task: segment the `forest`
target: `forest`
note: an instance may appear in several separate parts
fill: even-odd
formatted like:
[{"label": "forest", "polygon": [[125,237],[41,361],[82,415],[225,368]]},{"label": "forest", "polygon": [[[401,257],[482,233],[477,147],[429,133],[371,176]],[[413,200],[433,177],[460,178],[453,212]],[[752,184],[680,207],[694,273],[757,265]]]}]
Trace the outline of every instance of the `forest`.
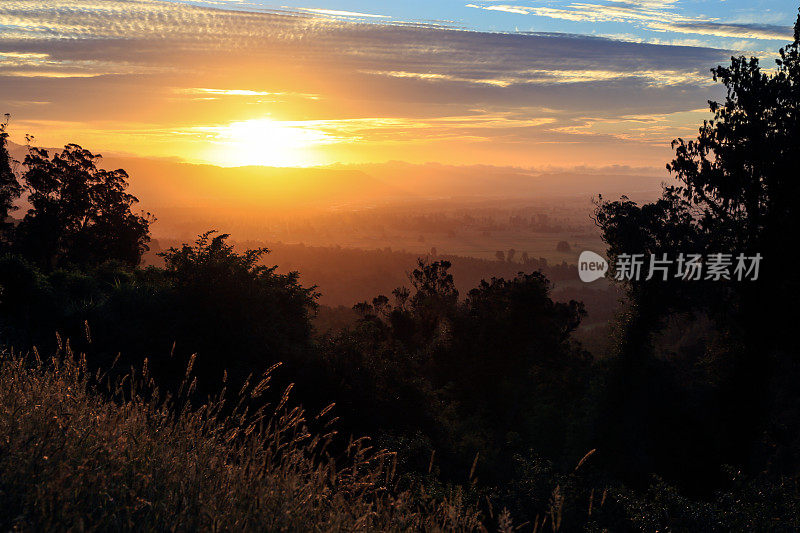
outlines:
[{"label": "forest", "polygon": [[[0,132],[0,528],[12,530],[199,530],[797,531],[800,525],[800,370],[791,309],[800,291],[787,237],[800,232],[800,17],[775,69],[764,69],[756,58],[737,57],[712,72],[727,92],[723,102],[709,102],[714,118],[702,124],[695,139],[676,139],[668,168],[673,179],[653,203],[597,197],[593,218],[612,268],[607,286],[553,285],[577,279],[577,267],[498,249],[495,258],[475,259],[438,251],[422,254],[273,245],[285,264],[275,267],[271,248],[211,228],[189,242],[152,241],[150,228],[158,214],[139,213],[126,170],[105,170],[100,156],[73,143],[56,152],[30,145],[19,162],[8,151],[8,119]],[[708,254],[720,252],[763,256],[758,279],[613,279],[616,259],[623,255]],[[348,287],[325,297],[320,287]]]}]

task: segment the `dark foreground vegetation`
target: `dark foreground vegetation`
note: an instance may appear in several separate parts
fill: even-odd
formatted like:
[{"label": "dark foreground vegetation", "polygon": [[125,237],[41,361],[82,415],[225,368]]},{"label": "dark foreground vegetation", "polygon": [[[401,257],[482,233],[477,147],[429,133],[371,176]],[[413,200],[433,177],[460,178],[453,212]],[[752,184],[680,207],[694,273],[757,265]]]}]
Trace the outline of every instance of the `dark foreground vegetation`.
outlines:
[{"label": "dark foreground vegetation", "polygon": [[[0,135],[0,217],[3,221],[0,266],[0,332],[3,344],[26,357],[4,354],[0,364],[0,527],[26,529],[361,529],[498,529],[614,531],[794,531],[800,528],[800,367],[789,303],[800,294],[793,257],[784,250],[786,236],[800,232],[800,20],[792,43],[783,50],[776,74],[763,74],[756,59],[737,58],[713,73],[728,89],[727,101],[710,105],[716,117],[702,126],[697,141],[676,140],[676,158],[668,167],[677,179],[654,204],[598,200],[596,218],[612,260],[623,254],[740,253],[764,256],[759,278],[753,281],[628,280],[620,283],[628,302],[615,324],[612,353],[601,359],[588,352],[572,335],[585,315],[583,303],[554,301],[549,280],[540,271],[482,281],[466,293],[457,291],[448,261],[420,261],[405,286],[354,305],[359,320],[349,327],[316,334],[312,324],[319,295],[294,272],[281,274],[265,264],[267,249],[236,252],[224,236],[212,232],[163,253],[163,267],[138,267],[148,242],[149,215],[135,215],[125,172],[99,170],[97,156],[73,144],[57,155],[33,147],[21,165],[7,157],[5,126]],[[10,217],[23,194],[31,207],[19,220]],[[321,419],[287,407],[290,395]],[[280,386],[266,389],[265,375]]]},{"label": "dark foreground vegetation", "polygon": [[[404,489],[396,473],[396,455],[370,447],[362,440],[350,440],[336,456],[328,452],[336,431],[329,429],[310,435],[304,411],[284,402],[249,411],[244,406],[268,390],[269,373],[241,389],[235,407],[224,404],[224,395],[194,408],[186,401],[192,390],[190,370],[176,397],[161,394],[153,386],[146,366],[102,388],[103,376],[91,372],[67,350],[44,363],[35,356],[27,360],[4,354],[0,360],[0,430],[4,436],[0,461],[0,521],[4,529],[43,531],[71,529],[165,531],[232,530],[276,531],[345,530],[472,530],[480,528],[479,514],[457,488],[433,498],[421,485]],[[323,413],[311,418],[327,426],[331,419]]]}]

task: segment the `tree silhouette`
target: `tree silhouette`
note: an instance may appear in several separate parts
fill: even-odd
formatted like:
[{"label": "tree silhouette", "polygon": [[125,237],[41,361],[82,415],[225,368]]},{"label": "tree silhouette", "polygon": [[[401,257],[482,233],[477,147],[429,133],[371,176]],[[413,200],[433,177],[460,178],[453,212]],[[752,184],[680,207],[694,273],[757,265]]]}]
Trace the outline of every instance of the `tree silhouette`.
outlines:
[{"label": "tree silhouette", "polygon": [[269,251],[265,248],[250,249],[238,254],[227,241],[228,235],[209,231],[199,236],[194,245],[185,244],[177,248],[171,248],[161,254],[165,261],[165,274],[169,287],[165,315],[179,353],[187,357],[194,352],[202,355],[196,370],[206,384],[215,383],[226,369],[233,380],[243,381],[250,372],[263,370],[278,362],[284,362],[297,380],[304,365],[300,360],[307,350],[311,331],[310,317],[315,311],[317,294],[314,287],[304,288],[299,284],[299,272],[275,273],[277,267],[262,264],[262,260]]},{"label": "tree silhouette", "polygon": [[[559,454],[566,446],[568,419],[580,400],[589,358],[568,339],[585,314],[582,303],[552,301],[550,283],[542,273],[521,274],[511,279],[495,278],[482,282],[460,301],[447,261],[425,262],[421,260],[409,275],[410,287],[394,290],[394,300],[381,296],[354,306],[361,317],[354,329],[341,331],[323,342],[324,357],[330,369],[330,383],[342,383],[335,394],[343,411],[359,411],[358,429],[373,431],[379,427],[406,434],[411,439],[409,455],[419,454],[424,469],[428,464],[432,447],[449,460],[439,466],[452,474],[470,466],[478,450],[487,476],[502,476],[515,454],[531,448]],[[391,420],[386,420],[387,409],[393,413]]]},{"label": "tree silhouette", "polygon": [[[719,408],[697,405],[685,417],[702,414],[723,424],[721,447],[707,462],[764,464],[756,452],[758,439],[769,438],[769,395],[782,396],[782,402],[800,406],[796,391],[770,389],[777,368],[795,365],[784,361],[796,354],[792,337],[794,314],[785,312],[785,296],[799,292],[795,265],[784,239],[800,230],[798,207],[800,155],[800,20],[798,16],[793,42],[781,50],[775,73],[764,73],[757,58],[733,57],[730,65],[712,69],[713,78],[727,88],[725,102],[708,102],[714,119],[704,121],[696,140],[674,140],[675,159],[666,166],[678,183],[665,188],[659,201],[639,206],[626,198],[611,202],[599,200],[596,215],[612,264],[620,253],[675,257],[679,253],[760,253],[764,258],[759,281],[739,283],[733,281],[688,283],[680,280],[625,280],[631,302],[619,348],[618,371],[609,388],[613,396],[606,407],[611,418],[605,429],[618,450],[638,450],[638,462],[624,458],[631,470],[653,470],[653,461],[707,454],[711,445],[696,436],[703,433],[702,421],[694,429],[694,451],[680,452],[688,444],[670,440],[665,420],[657,429],[645,427],[659,409],[669,412],[667,398],[689,383],[671,384],[656,362],[648,362],[652,338],[673,311],[705,312],[714,320],[725,347],[714,356],[725,361],[723,376],[706,376],[707,383],[698,386],[703,394],[716,396]],[[794,442],[800,434],[798,424],[781,422],[780,431],[787,442]],[[684,417],[683,427],[691,425]]]},{"label": "tree silhouette", "polygon": [[139,201],[136,197],[126,192],[128,185],[128,174],[122,169],[110,171],[96,167],[102,157],[74,144],[68,144],[61,153],[51,156],[46,149],[30,147],[24,162],[25,168],[23,178],[31,207],[19,225],[14,237],[16,250],[42,267],[48,269],[67,264],[85,265],[98,263],[108,260],[118,260],[131,266],[137,265],[142,255],[148,248],[149,226],[153,219],[149,214],[135,215],[130,208]]},{"label": "tree silhouette", "polygon": [[0,123],[0,246],[4,245],[8,240],[8,233],[12,225],[8,220],[10,213],[17,209],[14,203],[21,195],[22,189],[12,166],[14,162],[11,157],[7,149],[8,137],[6,130],[10,116],[6,113],[4,121]]},{"label": "tree silhouette", "polygon": [[777,72],[771,74],[763,73],[757,58],[734,57],[729,67],[717,67],[713,71],[715,81],[720,81],[728,88],[725,103],[710,102],[710,109],[715,114],[714,119],[704,122],[697,139],[692,141],[675,140],[676,158],[666,168],[675,173],[681,184],[670,190],[700,210],[696,218],[704,231],[714,233],[717,240],[730,239],[731,243],[747,249],[775,245],[775,233],[784,234],[787,224],[797,224],[797,196],[800,186],[796,173],[800,165],[800,17],[798,17],[794,42],[780,50],[781,59],[777,60]]},{"label": "tree silhouette", "polygon": [[720,66],[712,70],[714,79],[726,85],[727,93],[724,103],[708,102],[715,118],[703,122],[696,140],[677,139],[673,143],[676,157],[666,168],[677,177],[677,184],[665,188],[662,198],[655,203],[639,206],[625,198],[615,202],[600,202],[596,217],[611,253],[658,253],[663,251],[758,252],[765,256],[763,281],[782,284],[794,277],[786,275],[794,269],[783,249],[786,235],[800,229],[797,201],[800,188],[797,171],[800,166],[800,17],[798,17],[794,41],[780,51],[776,73],[764,73],[757,58],[733,57],[729,67]]}]

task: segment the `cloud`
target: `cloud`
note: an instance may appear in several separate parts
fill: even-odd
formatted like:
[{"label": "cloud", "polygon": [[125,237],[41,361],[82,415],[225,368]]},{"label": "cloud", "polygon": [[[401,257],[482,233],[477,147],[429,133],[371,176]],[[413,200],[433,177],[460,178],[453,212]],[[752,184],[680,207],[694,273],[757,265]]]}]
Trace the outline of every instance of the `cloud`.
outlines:
[{"label": "cloud", "polygon": [[502,79],[457,77],[452,75],[431,73],[396,71],[361,71],[368,74],[398,78],[407,78],[430,82],[446,82],[463,83],[501,87],[508,87],[514,85],[545,85],[578,84],[627,80],[636,80],[648,86],[672,86],[689,84],[710,85],[714,82],[705,73],[695,72],[682,72],[674,70],[655,70],[621,71],[583,69],[576,70],[555,69],[532,69],[517,71]]},{"label": "cloud", "polygon": [[0,75],[21,77],[84,78],[113,74],[123,74],[144,73],[153,69],[143,65],[138,66],[112,61],[105,61],[93,59],[60,59],[53,57],[50,53],[34,52],[0,51]]},{"label": "cloud", "polygon": [[360,72],[367,74],[397,78],[406,78],[427,81],[438,81],[461,82],[472,84],[485,85],[501,87],[507,87],[515,82],[510,79],[505,80],[484,78],[467,78],[446,74],[426,73],[398,71],[365,70]]},{"label": "cloud", "polygon": [[496,11],[517,14],[527,15],[532,13],[533,8],[521,6],[509,5],[502,4],[498,5],[486,5],[466,4],[465,7],[481,9],[492,11]]},{"label": "cloud", "polygon": [[546,17],[572,21],[609,22],[644,22],[664,20],[683,21],[689,22],[695,20],[690,17],[682,16],[672,11],[670,2],[632,2],[612,1],[608,4],[573,3],[563,8],[554,8],[550,7],[497,4],[467,4],[468,7],[492,11],[501,11],[513,13]]},{"label": "cloud", "polygon": [[706,21],[696,22],[668,23],[651,22],[648,27],[655,30],[722,37],[727,37],[741,39],[778,40],[789,41],[793,40],[793,29],[788,26],[722,23]]},{"label": "cloud", "polygon": [[667,1],[643,0],[608,0],[607,4],[579,3],[572,3],[563,8],[509,4],[466,4],[467,7],[491,11],[498,11],[516,14],[539,16],[576,22],[619,22],[636,24],[649,30],[678,33],[740,38],[771,40],[791,40],[793,35],[792,27],[761,24],[722,22],[718,19],[699,16],[684,15],[675,10],[678,3],[674,0]]},{"label": "cloud", "polygon": [[[688,46],[666,46],[595,37],[555,34],[502,34],[386,22],[363,24],[313,12],[247,12],[147,0],[60,0],[57,4],[28,0],[1,0],[0,11],[0,91],[11,112],[46,132],[46,119],[81,124],[99,140],[124,146],[148,142],[152,153],[165,154],[177,148],[169,141],[170,131],[198,132],[197,126],[212,128],[263,117],[285,124],[316,128],[354,152],[369,143],[401,146],[448,142],[455,158],[470,152],[458,143],[504,146],[512,157],[525,158],[530,143],[572,143],[610,146],[625,136],[598,127],[581,130],[580,125],[609,120],[628,127],[634,123],[619,117],[685,112],[713,97],[708,69],[730,57],[730,51]],[[644,1],[613,4],[617,11],[653,11],[666,4]],[[437,150],[392,153],[391,157],[447,157],[437,144]],[[203,150],[192,146],[195,161]],[[53,102],[48,107],[24,102]],[[665,143],[670,135],[661,130]]]},{"label": "cloud", "polygon": [[274,97],[294,97],[311,100],[318,100],[321,96],[314,94],[294,93],[288,92],[279,92],[261,91],[245,89],[224,89],[202,88],[175,88],[174,91],[179,94],[202,95],[212,96],[216,97],[220,96],[241,97],[263,97],[267,96]]},{"label": "cloud", "polygon": [[202,59],[210,69],[234,71],[244,66],[263,69],[294,64],[300,67],[319,66],[323,72],[361,72],[397,78],[436,79],[499,87],[526,81],[524,71],[538,74],[553,70],[553,81],[575,82],[580,71],[586,71],[585,82],[597,81],[592,72],[607,71],[620,73],[673,72],[679,80],[689,73],[699,73],[727,56],[727,52],[698,48],[683,48],[619,42],[610,39],[546,34],[508,35],[397,25],[364,25],[324,19],[309,14],[253,13],[205,8],[143,0],[118,1],[114,0],[64,0],[57,6],[42,6],[38,1],[4,0],[0,7],[0,24],[10,30],[0,36],[0,53],[39,54],[13,59],[36,65],[95,68],[99,74],[130,74],[156,68],[169,68],[190,73]]},{"label": "cloud", "polygon": [[356,18],[390,18],[386,15],[374,14],[369,14],[357,12],[346,11],[316,8],[296,8],[297,10],[310,13],[335,17]]}]

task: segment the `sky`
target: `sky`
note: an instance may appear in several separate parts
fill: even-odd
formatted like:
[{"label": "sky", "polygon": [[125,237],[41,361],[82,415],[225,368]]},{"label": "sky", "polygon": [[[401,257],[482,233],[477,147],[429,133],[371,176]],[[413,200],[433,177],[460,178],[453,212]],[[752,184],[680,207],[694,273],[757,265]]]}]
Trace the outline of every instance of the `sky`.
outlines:
[{"label": "sky", "polygon": [[355,0],[241,0],[181,1],[129,0],[1,0],[0,5],[0,113],[11,113],[11,138],[19,143],[30,133],[38,145],[59,146],[71,141],[96,151],[219,165],[307,166],[395,161],[552,168],[623,166],[664,169],[672,138],[693,136],[707,113],[707,100],[723,98],[725,92],[711,80],[709,69],[738,54],[757,55],[770,67],[776,50],[791,39],[798,6],[787,0],[468,0],[383,2]]}]

